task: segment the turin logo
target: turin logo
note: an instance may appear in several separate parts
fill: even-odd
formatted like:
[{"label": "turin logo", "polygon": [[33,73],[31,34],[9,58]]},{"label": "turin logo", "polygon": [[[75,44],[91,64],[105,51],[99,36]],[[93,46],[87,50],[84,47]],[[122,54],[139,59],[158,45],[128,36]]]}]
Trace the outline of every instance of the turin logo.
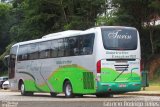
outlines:
[{"label": "turin logo", "polygon": [[119,34],[120,31],[123,31],[121,30],[115,30],[109,33],[108,34],[109,39],[128,39],[126,40],[131,39],[132,39],[132,36],[126,33],[127,34]]}]

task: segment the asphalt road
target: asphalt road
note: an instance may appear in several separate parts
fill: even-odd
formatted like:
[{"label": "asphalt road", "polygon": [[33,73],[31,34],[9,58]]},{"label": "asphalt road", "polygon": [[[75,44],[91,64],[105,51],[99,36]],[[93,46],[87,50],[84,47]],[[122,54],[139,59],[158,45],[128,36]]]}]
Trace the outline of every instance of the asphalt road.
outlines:
[{"label": "asphalt road", "polygon": [[86,95],[82,98],[66,98],[65,99],[64,94],[60,94],[56,97],[51,97],[50,94],[46,93],[37,93],[33,95],[35,96],[22,96],[21,97],[20,92],[16,92],[4,91],[0,90],[0,107],[115,107],[119,106],[124,107],[160,107],[160,97],[158,96],[145,96],[127,95],[114,95],[113,98],[97,98],[93,95]]}]

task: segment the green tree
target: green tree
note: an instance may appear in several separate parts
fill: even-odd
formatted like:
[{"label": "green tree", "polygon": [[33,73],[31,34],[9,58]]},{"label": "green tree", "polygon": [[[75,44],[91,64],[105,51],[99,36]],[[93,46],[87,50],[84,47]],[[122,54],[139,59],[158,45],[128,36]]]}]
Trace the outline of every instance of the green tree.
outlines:
[{"label": "green tree", "polygon": [[9,15],[11,7],[11,6],[6,4],[0,3],[0,55],[4,50],[7,43],[8,45],[9,39],[9,32],[10,22],[9,24],[10,20],[10,15]]},{"label": "green tree", "polygon": [[[146,14],[147,12],[146,17],[146,21],[145,19],[146,23],[146,27],[148,28],[149,32],[149,34],[151,46],[152,52],[151,50],[152,54],[153,55],[154,55],[156,51],[156,46],[158,46],[157,39],[154,40],[154,36],[157,36],[153,34],[155,33],[153,32],[157,29],[156,26],[156,21],[159,19],[160,15],[160,1],[158,0],[152,0],[150,1],[148,0],[148,5],[147,10]],[[155,37],[158,38],[158,37],[159,36]]]},{"label": "green tree", "polygon": [[[2,3],[0,3],[0,54],[1,54],[5,51],[5,47],[7,46],[10,41],[9,31],[11,24],[10,25],[11,21],[10,11],[11,9],[11,5]],[[4,65],[2,61],[2,59],[0,59],[0,71],[3,71],[5,69]]]},{"label": "green tree", "polygon": [[[103,12],[104,6],[103,8],[104,0],[54,0],[24,0],[20,1],[18,0],[14,0],[13,7],[14,5],[15,14],[17,15],[15,19],[20,19],[16,21],[19,22],[19,23],[12,27],[11,32],[12,36],[16,41],[20,41],[32,39],[39,38],[46,34],[64,30],[71,29],[85,29],[94,26],[96,21],[96,18],[98,14]],[[21,18],[17,18],[17,16],[19,17]]]}]

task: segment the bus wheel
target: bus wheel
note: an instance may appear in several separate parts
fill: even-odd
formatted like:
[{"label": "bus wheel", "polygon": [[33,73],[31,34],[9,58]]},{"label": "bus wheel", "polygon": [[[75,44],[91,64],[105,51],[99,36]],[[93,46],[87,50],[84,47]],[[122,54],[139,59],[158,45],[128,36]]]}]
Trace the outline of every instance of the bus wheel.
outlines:
[{"label": "bus wheel", "polygon": [[21,85],[20,92],[21,90],[21,95],[25,96],[29,96],[33,95],[33,92],[26,92],[25,90],[25,86],[23,82]]},{"label": "bus wheel", "polygon": [[74,97],[72,86],[70,82],[68,81],[66,81],[64,85],[64,89],[65,97],[70,98]]},{"label": "bus wheel", "polygon": [[21,95],[26,95],[26,93],[24,83],[22,83],[21,85],[20,92],[21,90]]},{"label": "bus wheel", "polygon": [[51,92],[50,93],[51,97],[56,97],[57,93]]}]

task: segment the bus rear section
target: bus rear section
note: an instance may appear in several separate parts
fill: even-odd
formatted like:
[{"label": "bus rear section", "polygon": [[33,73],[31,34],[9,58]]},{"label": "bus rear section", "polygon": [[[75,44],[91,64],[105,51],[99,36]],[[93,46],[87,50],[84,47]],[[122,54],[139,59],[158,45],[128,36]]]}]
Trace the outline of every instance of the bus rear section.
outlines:
[{"label": "bus rear section", "polygon": [[135,28],[125,27],[113,27],[115,28],[102,27],[101,30],[101,37],[103,37],[98,40],[98,47],[97,68],[97,93],[111,93],[115,94],[128,92],[133,91],[139,91],[141,88],[141,83],[140,64],[140,47],[139,36],[138,32]]}]

